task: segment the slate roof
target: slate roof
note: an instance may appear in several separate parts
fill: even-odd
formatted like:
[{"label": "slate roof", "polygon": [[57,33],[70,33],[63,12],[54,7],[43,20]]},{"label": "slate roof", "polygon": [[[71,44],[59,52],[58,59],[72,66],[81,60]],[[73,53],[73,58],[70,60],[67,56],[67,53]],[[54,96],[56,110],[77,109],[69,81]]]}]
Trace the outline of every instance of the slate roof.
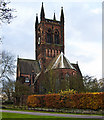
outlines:
[{"label": "slate roof", "polygon": [[17,64],[18,66],[19,71],[20,69],[20,73],[25,74],[31,74],[33,70],[35,74],[37,74],[41,71],[39,63],[37,60],[25,59],[18,58]]},{"label": "slate roof", "polygon": [[75,67],[73,68],[77,68],[76,69],[82,77],[82,74],[78,65],[79,64],[70,63]]},{"label": "slate roof", "polygon": [[[33,70],[36,75],[36,78],[34,79],[36,79],[40,76],[41,72],[41,70],[39,62],[37,60],[25,59],[18,58],[17,62],[18,68],[19,69],[21,74],[28,74],[28,75],[32,73]],[[50,63],[47,68],[44,72],[46,72],[51,69],[56,69],[60,68],[60,69],[64,68],[73,69],[79,72],[81,76],[82,76],[81,72],[79,68],[78,64],[70,63],[68,59],[65,57],[63,53],[62,53],[58,55],[50,62]]]},{"label": "slate roof", "polygon": [[69,61],[64,55],[61,51],[61,54],[60,54],[53,59],[48,66],[46,70],[46,72],[51,69],[63,68],[67,68],[76,70],[76,69]]}]

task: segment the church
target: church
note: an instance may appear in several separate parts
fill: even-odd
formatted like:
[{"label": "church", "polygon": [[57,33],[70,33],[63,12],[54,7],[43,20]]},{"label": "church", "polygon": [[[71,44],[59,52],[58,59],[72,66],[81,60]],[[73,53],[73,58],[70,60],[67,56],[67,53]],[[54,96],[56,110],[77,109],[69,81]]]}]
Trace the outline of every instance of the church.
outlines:
[{"label": "church", "polygon": [[82,76],[78,63],[74,64],[75,63],[70,63],[68,59],[65,57],[64,46],[65,41],[64,38],[64,14],[63,7],[61,7],[60,21],[56,20],[55,14],[54,12],[53,19],[49,19],[45,18],[45,13],[43,3],[42,3],[40,15],[40,23],[38,17],[38,16],[36,13],[35,30],[35,56],[36,60],[18,58],[17,61],[17,76],[16,80],[19,81],[21,81],[22,84],[25,84],[29,86],[32,91],[33,94],[44,94],[49,92],[56,93],[60,91],[61,90],[71,89],[75,89],[72,85],[72,84],[76,84],[77,88],[81,89],[79,88],[84,85],[83,84],[82,78],[79,83],[79,81],[78,81]]}]

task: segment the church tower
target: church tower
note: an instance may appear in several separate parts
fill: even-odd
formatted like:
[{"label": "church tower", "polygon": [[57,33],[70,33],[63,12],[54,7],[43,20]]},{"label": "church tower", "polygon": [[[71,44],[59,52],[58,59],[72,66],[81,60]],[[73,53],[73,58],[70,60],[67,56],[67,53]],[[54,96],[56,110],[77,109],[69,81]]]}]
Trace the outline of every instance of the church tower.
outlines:
[{"label": "church tower", "polygon": [[42,5],[40,15],[40,23],[38,20],[38,15],[36,14],[35,31],[35,47],[36,61],[37,59],[40,63],[41,67],[41,69],[45,69],[52,59],[58,55],[62,52],[64,53],[64,16],[63,7],[61,7],[61,10],[60,21],[56,20],[56,17],[54,12],[53,19],[49,19],[45,18],[45,13],[43,5],[43,2]]}]

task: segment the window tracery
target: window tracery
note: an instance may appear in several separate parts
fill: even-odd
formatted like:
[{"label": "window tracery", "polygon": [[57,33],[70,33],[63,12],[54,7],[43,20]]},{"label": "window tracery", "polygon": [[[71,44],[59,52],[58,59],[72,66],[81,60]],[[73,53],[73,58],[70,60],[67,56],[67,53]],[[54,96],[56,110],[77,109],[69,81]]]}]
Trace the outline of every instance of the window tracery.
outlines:
[{"label": "window tracery", "polygon": [[52,33],[51,29],[49,28],[47,32],[47,43],[52,43],[53,42]]},{"label": "window tracery", "polygon": [[59,44],[59,32],[56,28],[54,35],[55,44]]}]

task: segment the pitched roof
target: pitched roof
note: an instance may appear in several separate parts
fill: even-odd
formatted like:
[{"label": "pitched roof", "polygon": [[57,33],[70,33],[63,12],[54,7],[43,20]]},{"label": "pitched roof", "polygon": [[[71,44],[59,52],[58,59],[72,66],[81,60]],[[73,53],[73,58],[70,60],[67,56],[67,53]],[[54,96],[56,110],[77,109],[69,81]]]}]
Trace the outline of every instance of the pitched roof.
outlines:
[{"label": "pitched roof", "polygon": [[78,65],[79,64],[70,63],[75,67],[73,68],[77,68],[76,69],[82,77],[82,74]]},{"label": "pitched roof", "polygon": [[76,70],[76,69],[69,61],[64,55],[61,51],[61,54],[60,54],[53,59],[50,63],[46,70],[47,71],[51,69],[63,68],[67,68]]},{"label": "pitched roof", "polygon": [[32,72],[33,70],[35,74],[37,74],[41,71],[39,63],[37,60],[25,59],[18,58],[18,62],[17,63],[20,70],[20,73],[25,74],[31,74]]}]

